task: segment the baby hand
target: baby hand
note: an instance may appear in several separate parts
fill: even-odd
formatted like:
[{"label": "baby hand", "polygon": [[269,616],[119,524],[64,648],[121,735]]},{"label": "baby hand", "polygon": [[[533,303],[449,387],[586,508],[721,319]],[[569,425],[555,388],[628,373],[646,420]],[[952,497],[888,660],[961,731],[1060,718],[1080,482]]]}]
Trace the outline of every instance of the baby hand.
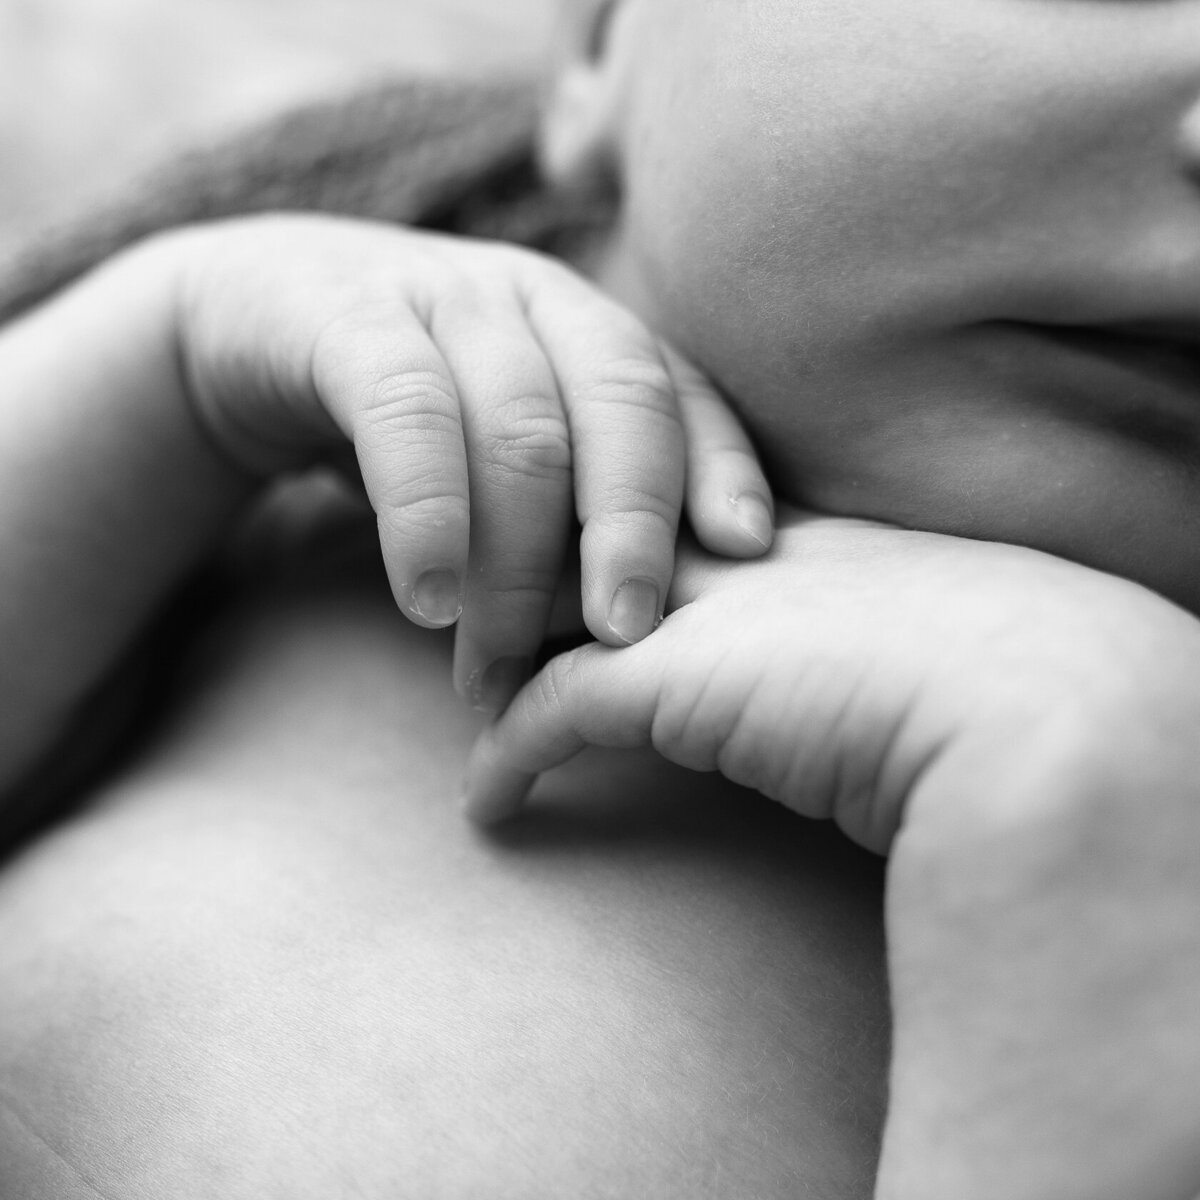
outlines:
[{"label": "baby hand", "polygon": [[556,659],[524,689],[474,749],[466,790],[468,810],[491,821],[515,812],[534,777],[588,745],[653,745],[670,760],[701,770],[718,770],[808,816],[833,818],[860,844],[891,854],[887,890],[888,963],[894,1022],[890,1100],[877,1196],[882,1200],[1166,1200],[1200,1194],[1196,1114],[1200,1108],[1200,749],[1200,624],[1138,586],[1019,548],[791,514],[780,524],[774,553],[762,562],[731,565],[685,551],[676,572],[671,612],[655,637],[621,654],[593,644]]},{"label": "baby hand", "polygon": [[178,293],[178,343],[189,394],[202,423],[224,452],[256,474],[299,468],[351,442],[379,528],[384,561],[398,606],[416,623],[435,628],[457,624],[455,684],[481,708],[499,712],[524,680],[545,630],[575,510],[582,527],[583,617],[593,636],[613,647],[639,642],[659,623],[669,587],[681,505],[703,543],[720,554],[749,557],[765,552],[773,534],[770,494],[748,439],[715,390],[627,312],[559,263],[518,248],[323,217],[277,216],[204,227],[171,236],[185,249]]}]

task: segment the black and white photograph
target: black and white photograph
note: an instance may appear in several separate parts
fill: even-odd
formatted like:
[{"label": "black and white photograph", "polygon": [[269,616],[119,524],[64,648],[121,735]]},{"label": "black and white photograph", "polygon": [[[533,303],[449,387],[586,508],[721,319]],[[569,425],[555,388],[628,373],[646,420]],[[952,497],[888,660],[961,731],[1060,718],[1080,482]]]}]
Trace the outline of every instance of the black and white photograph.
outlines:
[{"label": "black and white photograph", "polygon": [[0,0],[0,1200],[1200,1200],[1200,0],[208,0]]}]

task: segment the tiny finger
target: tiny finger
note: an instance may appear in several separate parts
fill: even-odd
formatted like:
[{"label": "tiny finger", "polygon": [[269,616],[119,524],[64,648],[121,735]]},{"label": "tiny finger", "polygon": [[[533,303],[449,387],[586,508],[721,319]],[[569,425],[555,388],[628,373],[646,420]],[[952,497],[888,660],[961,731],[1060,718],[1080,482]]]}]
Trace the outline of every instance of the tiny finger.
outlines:
[{"label": "tiny finger", "polygon": [[518,813],[538,775],[571,759],[588,745],[625,749],[649,744],[658,695],[655,677],[645,663],[629,661],[632,656],[595,644],[566,653],[548,663],[517,695],[496,722],[481,734],[469,756],[461,797],[462,809],[471,820],[484,825],[504,820]]},{"label": "tiny finger", "polygon": [[314,347],[312,357],[313,385],[343,432],[353,441],[366,493],[375,512],[386,571],[398,606],[416,623],[433,629],[453,625],[461,613],[469,542],[469,481],[458,393],[450,367],[417,318],[406,307],[398,305],[370,315],[359,313],[329,324]]},{"label": "tiny finger", "polygon": [[732,408],[703,374],[669,346],[662,349],[678,398],[686,442],[686,512],[698,539],[709,551],[729,557],[742,558],[760,556],[770,548],[774,535],[774,510],[772,493],[753,446]]},{"label": "tiny finger", "polygon": [[544,637],[564,558],[572,510],[570,437],[553,370],[515,303],[459,300],[430,324],[453,372],[460,391],[472,506],[470,550],[463,612],[456,638],[454,676],[456,689],[482,711],[499,713],[531,673],[535,655]]},{"label": "tiny finger", "polygon": [[674,386],[655,340],[635,317],[579,281],[565,275],[553,288],[532,289],[528,301],[531,320],[554,368],[570,425],[575,469],[575,504],[581,526],[584,618],[596,639],[611,646],[630,645],[647,636],[661,620],[673,568],[675,542],[683,503],[685,442]]}]

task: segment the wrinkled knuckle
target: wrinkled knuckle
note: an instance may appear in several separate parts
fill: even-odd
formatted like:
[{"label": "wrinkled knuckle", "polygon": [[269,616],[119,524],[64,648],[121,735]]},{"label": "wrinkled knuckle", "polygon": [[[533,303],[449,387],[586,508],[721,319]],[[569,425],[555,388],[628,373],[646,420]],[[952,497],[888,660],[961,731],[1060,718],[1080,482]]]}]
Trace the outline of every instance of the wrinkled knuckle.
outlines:
[{"label": "wrinkled knuckle", "polygon": [[609,406],[627,406],[636,410],[638,414],[652,413],[678,420],[677,394],[667,370],[661,363],[649,358],[626,358],[607,362],[596,381],[586,386],[580,398]]},{"label": "wrinkled knuckle", "polygon": [[761,749],[736,729],[727,734],[720,742],[716,750],[715,761],[724,775],[741,786],[753,789],[772,797],[778,796],[781,782],[776,771],[772,770],[773,763],[762,754]]},{"label": "wrinkled knuckle", "polygon": [[546,710],[565,711],[569,708],[569,699],[578,668],[575,654],[570,652],[553,658],[537,676],[536,685],[539,704]]},{"label": "wrinkled knuckle", "polygon": [[721,748],[728,734],[721,712],[713,708],[710,695],[704,687],[697,687],[694,679],[672,678],[665,683],[652,719],[650,733],[651,745],[665,758],[693,770],[708,771],[716,769]]},{"label": "wrinkled knuckle", "polygon": [[689,769],[701,771],[711,770],[714,764],[714,753],[698,735],[694,724],[688,719],[688,715],[671,706],[664,706],[657,710],[651,725],[650,736],[651,746],[664,758]]},{"label": "wrinkled knuckle", "polygon": [[523,644],[534,638],[535,645],[540,640],[541,620],[535,620],[532,630],[525,625],[536,615],[545,612],[553,597],[558,580],[558,572],[551,567],[523,566],[515,569],[506,567],[502,575],[492,574],[486,580],[482,591],[486,593],[495,626],[495,633],[504,641]]},{"label": "wrinkled knuckle", "polygon": [[[568,429],[563,418],[550,415],[519,415],[515,410],[487,439],[486,451],[488,459],[498,466],[521,473],[546,478],[561,478],[571,470],[572,452]],[[513,410],[523,407],[519,402]]]},{"label": "wrinkled knuckle", "polygon": [[674,546],[678,529],[678,504],[663,496],[630,489],[629,491],[610,496],[602,509],[587,517],[584,528],[588,543],[603,546],[636,544],[653,549],[665,549]]},{"label": "wrinkled knuckle", "polygon": [[363,389],[363,405],[360,411],[362,419],[374,422],[386,422],[396,419],[422,419],[427,417],[439,422],[450,419],[457,423],[459,418],[458,403],[455,389],[451,381],[437,371],[426,369],[407,369],[382,375],[370,381]]},{"label": "wrinkled knuckle", "polygon": [[432,478],[424,488],[419,481],[400,481],[395,487],[383,486],[374,499],[377,520],[381,530],[395,537],[412,538],[432,537],[445,538],[447,534],[467,529],[469,521],[469,504],[464,498],[446,493],[440,481]]},{"label": "wrinkled knuckle", "polygon": [[362,391],[361,402],[353,417],[355,441],[372,449],[385,452],[402,448],[410,452],[426,445],[434,452],[462,442],[462,427],[458,404],[452,384],[442,376],[430,371],[410,371],[373,379]]}]

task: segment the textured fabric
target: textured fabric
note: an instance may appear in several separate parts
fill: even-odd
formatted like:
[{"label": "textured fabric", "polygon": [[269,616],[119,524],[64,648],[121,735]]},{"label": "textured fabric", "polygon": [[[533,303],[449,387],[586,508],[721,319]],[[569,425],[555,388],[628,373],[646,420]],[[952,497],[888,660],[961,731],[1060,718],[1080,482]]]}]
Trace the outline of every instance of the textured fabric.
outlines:
[{"label": "textured fabric", "polygon": [[133,184],[110,203],[31,239],[0,265],[0,323],[21,313],[124,246],[163,228],[233,215],[280,210],[326,211],[511,241],[555,253],[567,253],[572,239],[609,215],[610,198],[547,193],[538,182],[532,154],[538,91],[534,81],[475,83],[402,79],[343,98],[300,108],[207,148],[192,150]]}]

